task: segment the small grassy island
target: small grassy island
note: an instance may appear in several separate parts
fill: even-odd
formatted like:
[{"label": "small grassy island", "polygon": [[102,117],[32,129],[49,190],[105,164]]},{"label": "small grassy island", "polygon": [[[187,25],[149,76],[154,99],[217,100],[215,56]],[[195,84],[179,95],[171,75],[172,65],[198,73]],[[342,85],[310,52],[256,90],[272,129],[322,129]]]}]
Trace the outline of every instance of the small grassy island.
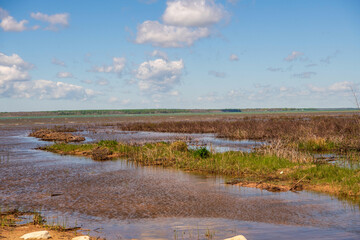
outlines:
[{"label": "small grassy island", "polygon": [[238,184],[242,186],[262,188],[271,191],[283,191],[312,190],[320,192],[329,193],[341,197],[351,198],[357,201],[360,194],[360,169],[353,169],[345,168],[332,164],[316,163],[308,158],[306,154],[296,158],[291,159],[289,153],[281,154],[275,152],[271,145],[262,148],[250,153],[238,152],[211,153],[205,148],[189,149],[186,143],[181,141],[170,143],[160,142],[141,145],[120,143],[114,140],[102,140],[97,143],[85,144],[79,144],[57,143],[50,146],[42,147],[41,149],[52,152],[61,154],[87,156],[99,161],[121,158],[130,160],[143,165],[153,165],[176,168],[187,171],[222,175],[229,178],[228,183],[233,184]]}]

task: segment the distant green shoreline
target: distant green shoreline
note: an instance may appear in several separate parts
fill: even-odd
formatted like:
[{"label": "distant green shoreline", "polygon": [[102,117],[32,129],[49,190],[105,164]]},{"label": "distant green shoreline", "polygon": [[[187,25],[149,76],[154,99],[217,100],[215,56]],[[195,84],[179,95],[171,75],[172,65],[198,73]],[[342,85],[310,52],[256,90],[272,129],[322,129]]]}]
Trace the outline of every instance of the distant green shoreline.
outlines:
[{"label": "distant green shoreline", "polygon": [[30,112],[6,112],[0,113],[0,120],[19,119],[37,119],[60,118],[78,118],[101,117],[127,117],[158,116],[173,115],[177,116],[196,115],[218,115],[241,114],[258,114],[301,113],[325,113],[348,112],[356,112],[360,110],[349,108],[339,109],[311,109],[308,108],[304,109],[210,109],[198,110],[176,109],[150,109],[128,110],[81,110],[59,111]]}]

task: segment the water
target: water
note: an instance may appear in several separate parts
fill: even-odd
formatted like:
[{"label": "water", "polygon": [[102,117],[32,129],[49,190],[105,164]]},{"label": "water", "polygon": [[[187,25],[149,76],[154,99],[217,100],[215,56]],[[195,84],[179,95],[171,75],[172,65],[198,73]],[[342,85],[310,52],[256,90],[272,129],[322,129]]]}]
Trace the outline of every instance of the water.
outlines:
[{"label": "water", "polygon": [[87,137],[89,141],[110,140],[115,140],[125,142],[134,142],[141,143],[157,141],[158,142],[162,141],[166,142],[173,141],[178,141],[178,140],[187,142],[190,147],[194,148],[201,147],[205,147],[209,150],[217,152],[234,151],[238,151],[251,152],[254,148],[262,146],[267,143],[262,141],[244,140],[232,140],[221,138],[216,138],[216,134],[202,134],[176,133],[157,132],[127,131],[123,131],[114,129],[104,128],[98,128],[93,131],[86,131],[78,133]]},{"label": "water", "polygon": [[340,167],[352,169],[359,169],[360,167],[360,161],[355,161],[350,159],[345,156],[337,154],[327,153],[323,153],[319,154],[314,154],[315,159],[319,162],[322,162],[326,164],[332,164],[336,165]]},{"label": "water", "polygon": [[[0,205],[6,208],[18,207],[24,210],[39,209],[47,218],[49,223],[64,223],[68,226],[79,225],[86,229],[94,236],[101,236],[110,239],[206,239],[205,234],[211,235],[215,239],[221,239],[243,233],[248,239],[360,239],[360,213],[359,208],[346,201],[339,201],[328,196],[304,191],[299,193],[288,192],[282,193],[273,193],[256,189],[238,187],[224,184],[224,178],[191,174],[181,171],[156,167],[141,167],[123,160],[97,162],[85,157],[62,156],[38,150],[34,148],[50,143],[27,137],[32,126],[0,126],[0,151],[8,153],[9,159],[0,161]],[[120,139],[131,141],[156,141],[160,139],[172,140],[180,135],[158,134],[155,137],[144,133],[115,133],[103,131],[95,134],[86,134],[94,140],[99,138]],[[211,136],[196,134],[197,139],[206,139]],[[195,135],[179,137],[195,139]],[[51,197],[55,193],[60,195]]]}]

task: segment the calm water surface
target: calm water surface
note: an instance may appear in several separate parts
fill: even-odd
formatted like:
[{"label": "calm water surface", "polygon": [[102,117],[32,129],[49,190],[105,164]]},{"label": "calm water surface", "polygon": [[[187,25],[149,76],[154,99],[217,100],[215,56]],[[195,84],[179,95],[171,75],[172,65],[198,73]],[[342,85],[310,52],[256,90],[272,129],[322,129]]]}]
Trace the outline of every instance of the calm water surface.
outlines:
[{"label": "calm water surface", "polygon": [[[6,208],[37,209],[42,211],[50,223],[64,223],[68,226],[80,225],[91,234],[109,239],[206,239],[205,234],[217,239],[243,234],[249,239],[360,239],[360,216],[359,207],[345,201],[340,201],[324,195],[307,192],[272,193],[255,189],[224,185],[224,178],[192,174],[180,171],[158,167],[141,167],[123,160],[96,162],[88,158],[56,155],[34,149],[49,143],[36,140],[27,136],[33,126],[0,126],[0,153],[3,157],[0,166],[0,205]],[[169,133],[161,134],[118,132],[111,130],[101,129],[97,132],[84,132],[88,140],[115,139],[126,141],[170,141],[183,138],[202,144],[207,143],[218,149],[224,148],[241,150],[252,149],[254,142],[225,142],[215,139],[211,135],[193,134],[174,135]],[[54,193],[62,195],[50,197]]]}]

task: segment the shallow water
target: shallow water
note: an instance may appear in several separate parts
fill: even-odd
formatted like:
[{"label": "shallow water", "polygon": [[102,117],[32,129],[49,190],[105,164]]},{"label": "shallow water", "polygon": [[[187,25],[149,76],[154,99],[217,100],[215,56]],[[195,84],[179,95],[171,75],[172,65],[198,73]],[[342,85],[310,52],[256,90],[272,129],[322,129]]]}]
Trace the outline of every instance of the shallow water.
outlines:
[{"label": "shallow water", "polygon": [[187,142],[189,146],[194,148],[199,147],[205,147],[211,150],[216,152],[235,151],[241,151],[250,152],[255,148],[265,144],[266,143],[262,141],[244,140],[231,140],[223,138],[216,138],[215,134],[178,133],[156,132],[128,131],[124,131],[104,127],[95,129],[97,130],[80,132],[78,133],[87,137],[88,141],[111,140],[115,140],[125,142],[132,142],[141,143],[157,141],[158,142],[162,141],[166,142],[179,140]]},{"label": "shallow water", "polygon": [[360,167],[360,161],[356,160],[355,161],[353,160],[348,159],[346,156],[336,154],[328,153],[321,153],[319,154],[314,154],[315,159],[318,161],[320,161],[326,164],[333,164],[343,168],[355,169],[359,169]]},{"label": "shallow water", "polygon": [[[6,208],[16,207],[41,210],[47,217],[49,223],[66,223],[67,226],[80,225],[95,236],[101,236],[110,239],[206,239],[205,234],[211,235],[215,240],[243,233],[248,239],[305,239],[360,239],[360,213],[359,208],[345,201],[340,201],[325,195],[306,192],[272,193],[255,189],[226,185],[223,178],[191,174],[176,170],[157,167],[145,167],[137,166],[124,160],[119,160],[104,162],[95,162],[88,158],[56,155],[34,149],[39,146],[49,144],[27,136],[32,126],[1,126],[0,131],[0,153],[7,157],[1,160],[0,169],[0,205]],[[126,141],[158,141],[162,139],[169,141],[180,138],[206,139],[212,136],[187,134],[183,136],[167,134],[159,134],[155,137],[145,133],[117,133],[105,130],[92,134],[84,134],[92,140],[105,139],[114,139]],[[55,193],[62,195],[50,197]]]}]

